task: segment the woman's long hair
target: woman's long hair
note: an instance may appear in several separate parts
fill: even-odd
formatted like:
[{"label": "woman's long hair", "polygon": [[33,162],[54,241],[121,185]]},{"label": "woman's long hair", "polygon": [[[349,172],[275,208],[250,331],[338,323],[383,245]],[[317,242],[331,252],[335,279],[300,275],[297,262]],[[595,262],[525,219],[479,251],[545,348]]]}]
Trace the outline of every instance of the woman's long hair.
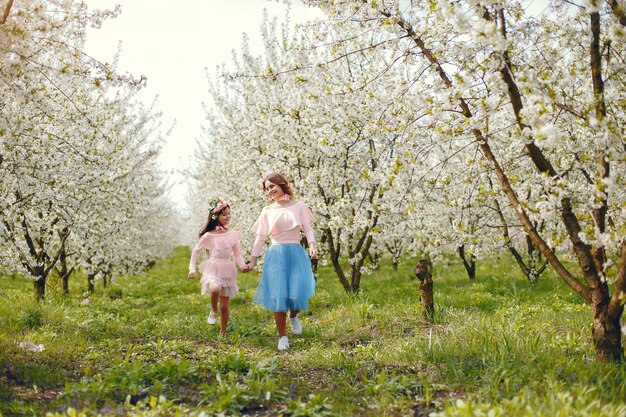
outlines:
[{"label": "woman's long hair", "polygon": [[278,173],[266,173],[263,177],[262,187],[264,194],[266,191],[265,181],[269,181],[274,184],[280,187],[283,192],[293,198],[294,194],[291,186],[284,176]]}]

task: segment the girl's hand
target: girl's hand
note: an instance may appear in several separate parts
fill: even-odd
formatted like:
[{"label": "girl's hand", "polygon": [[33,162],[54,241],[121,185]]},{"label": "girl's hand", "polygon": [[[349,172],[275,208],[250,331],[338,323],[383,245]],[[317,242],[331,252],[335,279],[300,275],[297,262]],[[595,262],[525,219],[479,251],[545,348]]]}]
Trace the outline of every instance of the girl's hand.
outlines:
[{"label": "girl's hand", "polygon": [[188,277],[188,279],[192,280],[196,278],[196,273],[194,272],[189,272]]},{"label": "girl's hand", "polygon": [[317,257],[317,252],[315,246],[309,246],[309,257],[312,259],[316,259]]}]

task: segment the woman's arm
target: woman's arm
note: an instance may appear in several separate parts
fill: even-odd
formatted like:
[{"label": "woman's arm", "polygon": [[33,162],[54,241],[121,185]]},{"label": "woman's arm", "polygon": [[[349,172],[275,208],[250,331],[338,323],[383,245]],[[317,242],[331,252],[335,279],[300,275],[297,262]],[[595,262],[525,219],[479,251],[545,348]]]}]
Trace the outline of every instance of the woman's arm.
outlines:
[{"label": "woman's arm", "polygon": [[258,234],[254,244],[251,255],[250,261],[247,266],[251,269],[255,267],[258,259],[264,247],[266,240],[268,236],[267,234]]},{"label": "woman's arm", "polygon": [[305,213],[302,217],[303,221],[302,228],[308,244],[309,256],[312,260],[317,258],[316,243],[314,235],[313,230],[310,223],[312,218],[312,215],[308,207],[305,206]]},{"label": "woman's arm", "polygon": [[302,227],[303,231],[307,240],[308,246],[309,256],[312,260],[317,258],[316,244],[315,239],[312,228],[309,222],[302,225]]}]

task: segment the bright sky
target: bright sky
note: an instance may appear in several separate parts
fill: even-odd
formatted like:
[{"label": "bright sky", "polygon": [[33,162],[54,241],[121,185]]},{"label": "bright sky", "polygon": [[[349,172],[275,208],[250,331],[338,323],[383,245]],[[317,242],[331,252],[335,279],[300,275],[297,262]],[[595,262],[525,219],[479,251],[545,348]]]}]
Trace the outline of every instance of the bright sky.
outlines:
[{"label": "bright sky", "polygon": [[[123,11],[118,18],[106,20],[101,29],[90,31],[86,48],[89,53],[101,61],[110,62],[121,43],[121,54],[118,67],[119,71],[148,76],[147,86],[141,94],[141,99],[149,105],[157,97],[156,109],[162,112],[165,128],[176,123],[163,149],[161,161],[164,170],[175,170],[188,165],[191,156],[196,148],[196,140],[201,140],[201,129],[205,116],[202,103],[210,101],[205,69],[213,76],[217,65],[232,63],[232,49],[239,52],[244,32],[248,35],[251,49],[261,51],[260,28],[263,18],[263,10],[267,9],[269,14],[283,20],[287,9],[282,1],[259,0],[136,0],[86,0],[90,8],[113,9],[119,3]],[[304,21],[317,14],[315,10],[307,7],[298,0],[293,0],[290,15],[291,22],[295,23]],[[171,194],[172,199],[182,208],[186,187],[184,177],[174,172],[171,177],[174,184]]]}]

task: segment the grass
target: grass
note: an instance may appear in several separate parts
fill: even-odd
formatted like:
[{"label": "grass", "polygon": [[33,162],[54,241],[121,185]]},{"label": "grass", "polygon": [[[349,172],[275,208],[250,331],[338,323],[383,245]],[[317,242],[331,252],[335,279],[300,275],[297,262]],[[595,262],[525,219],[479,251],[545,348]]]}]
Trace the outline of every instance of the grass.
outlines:
[{"label": "grass", "polygon": [[[129,416],[212,416],[216,415],[285,416],[626,416],[626,366],[596,364],[591,339],[589,308],[555,277],[546,272],[533,287],[506,258],[480,262],[477,280],[469,281],[461,265],[450,262],[434,265],[435,313],[432,326],[422,324],[418,281],[412,278],[413,260],[406,260],[396,272],[386,262],[363,280],[360,295],[345,294],[329,266],[318,270],[318,289],[302,319],[304,334],[290,337],[291,350],[279,353],[276,349],[277,336],[271,314],[251,302],[259,274],[239,274],[240,293],[231,300],[231,319],[225,339],[217,337],[217,326],[206,325],[207,299],[199,294],[199,282],[186,280],[189,248],[177,248],[170,257],[157,263],[146,275],[120,278],[106,291],[99,289],[90,296],[83,295],[86,279],[79,276],[72,277],[69,298],[53,292],[45,302],[34,301],[31,282],[18,276],[0,278],[0,293],[5,301],[0,307],[0,414],[7,416]],[[32,351],[19,346],[22,341],[44,346],[44,351]]]}]

